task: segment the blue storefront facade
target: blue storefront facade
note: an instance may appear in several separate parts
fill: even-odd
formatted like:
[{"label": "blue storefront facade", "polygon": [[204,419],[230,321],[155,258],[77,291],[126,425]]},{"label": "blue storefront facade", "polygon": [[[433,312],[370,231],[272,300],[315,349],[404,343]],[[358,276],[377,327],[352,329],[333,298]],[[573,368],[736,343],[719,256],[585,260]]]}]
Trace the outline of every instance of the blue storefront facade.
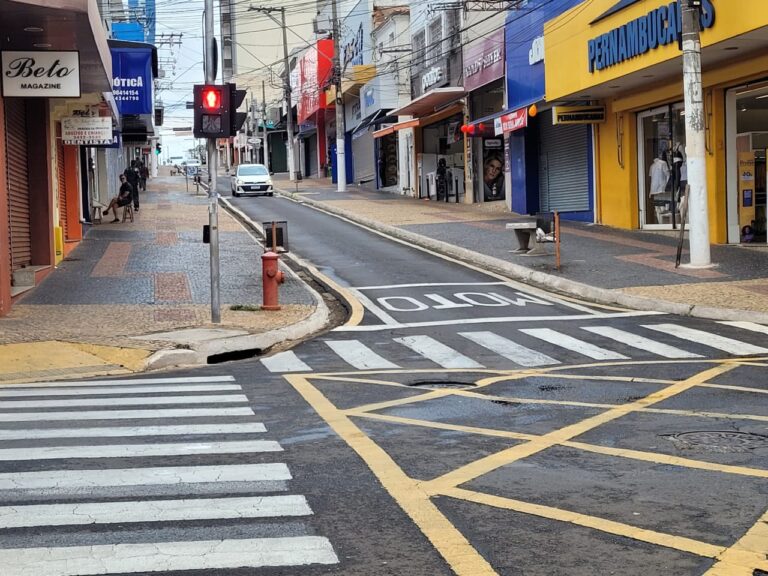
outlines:
[{"label": "blue storefront facade", "polygon": [[[593,130],[589,124],[554,124],[552,104],[545,101],[545,72],[543,26],[548,21],[578,4],[582,0],[529,0],[524,6],[508,13],[505,31],[507,115],[496,121],[496,132],[504,134],[509,195],[507,202],[511,211],[522,214],[535,214],[540,212],[559,211],[563,219],[593,222],[594,214]],[[583,104],[586,102],[569,102],[560,104]]]}]

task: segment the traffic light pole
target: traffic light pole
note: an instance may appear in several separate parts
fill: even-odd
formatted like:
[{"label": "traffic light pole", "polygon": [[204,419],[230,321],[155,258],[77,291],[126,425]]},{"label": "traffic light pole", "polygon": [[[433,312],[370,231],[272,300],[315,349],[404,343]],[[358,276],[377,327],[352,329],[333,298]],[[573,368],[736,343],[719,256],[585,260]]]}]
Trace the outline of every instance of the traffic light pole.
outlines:
[{"label": "traffic light pole", "polygon": [[[219,249],[217,173],[218,163],[216,144],[216,139],[208,137],[207,142],[207,148],[209,216],[211,307],[211,322],[217,324],[221,322],[220,309],[220,272]],[[216,64],[213,59],[215,55],[212,48],[214,40],[214,0],[205,0],[205,27],[204,31],[205,53],[205,84],[213,84],[215,80],[215,70]]]}]

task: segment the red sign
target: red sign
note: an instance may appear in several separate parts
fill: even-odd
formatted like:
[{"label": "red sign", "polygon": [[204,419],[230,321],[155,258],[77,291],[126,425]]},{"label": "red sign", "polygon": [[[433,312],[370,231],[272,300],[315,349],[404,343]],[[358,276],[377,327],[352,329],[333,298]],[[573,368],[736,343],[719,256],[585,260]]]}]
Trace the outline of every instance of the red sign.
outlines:
[{"label": "red sign", "polygon": [[321,96],[324,86],[330,75],[333,52],[333,40],[324,39],[319,41],[304,54],[298,64],[298,83],[299,97],[297,103],[297,112],[298,122],[302,123],[319,110],[326,108],[325,98]]},{"label": "red sign", "polygon": [[495,119],[495,134],[499,135],[503,133],[513,132],[519,129],[527,127],[528,117],[528,113],[527,108],[522,108],[511,113],[507,114]]}]

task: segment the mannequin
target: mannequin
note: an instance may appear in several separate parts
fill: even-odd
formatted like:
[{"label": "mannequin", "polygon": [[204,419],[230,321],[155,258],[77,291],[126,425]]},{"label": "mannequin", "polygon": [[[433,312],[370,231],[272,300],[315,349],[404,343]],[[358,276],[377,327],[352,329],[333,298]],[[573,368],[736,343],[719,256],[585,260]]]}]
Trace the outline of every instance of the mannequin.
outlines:
[{"label": "mannequin", "polygon": [[649,169],[650,185],[650,196],[656,212],[656,223],[661,224],[663,219],[670,215],[669,206],[671,199],[671,194],[667,193],[666,189],[670,174],[670,170],[665,158],[657,156],[653,161]]}]

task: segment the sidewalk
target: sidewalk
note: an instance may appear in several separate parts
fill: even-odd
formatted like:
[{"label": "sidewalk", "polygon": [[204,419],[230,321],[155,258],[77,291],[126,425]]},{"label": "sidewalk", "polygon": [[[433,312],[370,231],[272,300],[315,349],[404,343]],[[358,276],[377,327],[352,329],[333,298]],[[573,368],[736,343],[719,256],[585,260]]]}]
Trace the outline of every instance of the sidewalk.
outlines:
[{"label": "sidewalk", "polygon": [[[505,229],[505,223],[526,219],[508,212],[503,202],[470,205],[421,200],[394,194],[369,191],[356,186],[349,186],[346,193],[338,193],[328,179],[313,179],[301,181],[298,186],[283,179],[277,186],[286,194],[397,236],[405,240],[547,288],[605,303],[720,319],[745,320],[768,323],[768,248],[765,244],[749,246],[712,245],[712,259],[717,267],[701,270],[674,267],[679,232],[624,231],[604,226],[563,221],[561,240],[562,265],[559,271],[554,268],[554,257],[532,257],[510,253],[517,245],[513,232]],[[682,263],[689,258],[685,241]]]},{"label": "sidewalk", "polygon": [[177,365],[205,363],[209,357],[235,350],[263,349],[286,340],[299,338],[326,325],[328,310],[322,300],[286,269],[286,281],[280,288],[281,311],[268,312],[258,309],[262,301],[261,256],[263,250],[249,233],[224,209],[219,209],[221,278],[220,295],[221,324],[211,324],[209,246],[202,243],[203,225],[208,223],[208,198],[194,193],[194,185],[186,192],[183,176],[151,178],[133,222],[110,224],[111,214],[89,230],[83,242],[39,285],[14,304],[9,315],[0,319],[0,383],[122,374]]}]

